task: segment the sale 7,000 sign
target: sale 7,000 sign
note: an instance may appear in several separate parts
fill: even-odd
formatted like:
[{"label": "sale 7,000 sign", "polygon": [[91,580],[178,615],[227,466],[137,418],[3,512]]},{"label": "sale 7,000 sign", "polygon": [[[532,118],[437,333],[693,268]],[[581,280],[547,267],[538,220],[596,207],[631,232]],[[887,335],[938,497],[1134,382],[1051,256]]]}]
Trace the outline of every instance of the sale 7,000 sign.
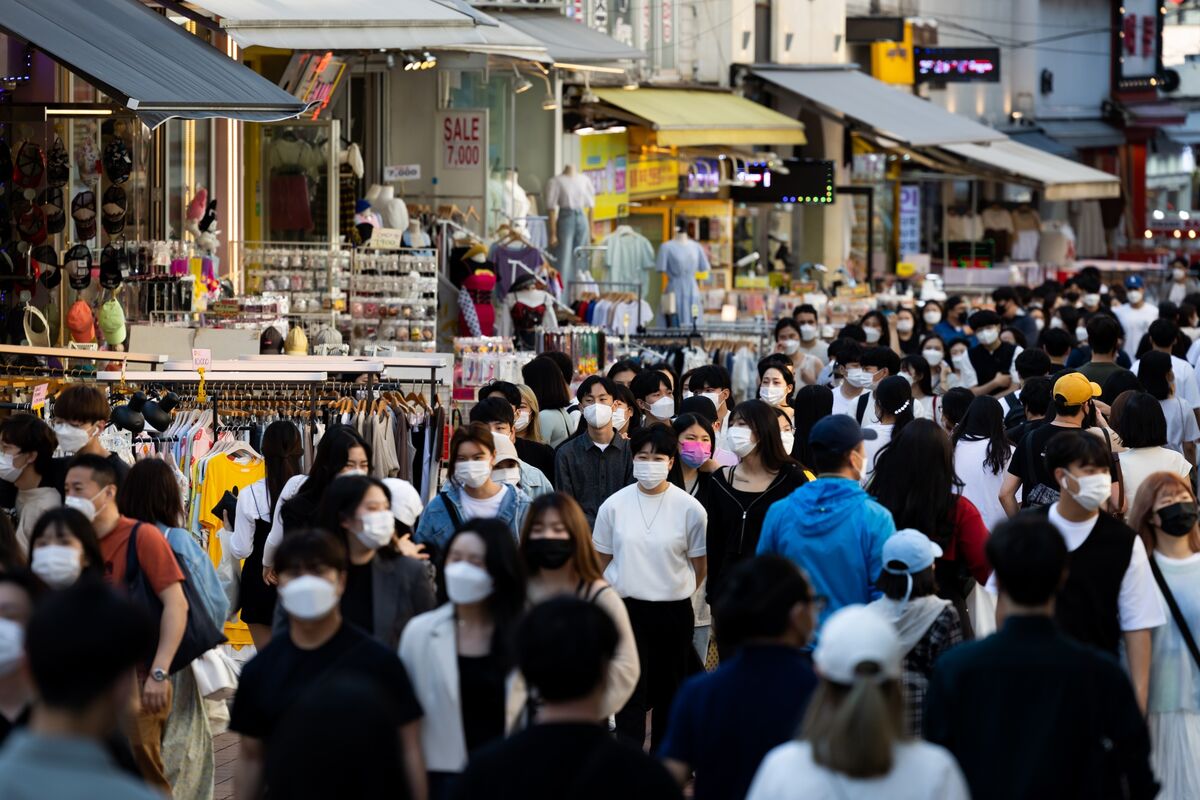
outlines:
[{"label": "sale 7,000 sign", "polygon": [[442,166],[446,169],[478,169],[485,157],[484,149],[485,145],[486,121],[484,113],[477,111],[447,112],[442,119],[441,141],[442,147]]}]

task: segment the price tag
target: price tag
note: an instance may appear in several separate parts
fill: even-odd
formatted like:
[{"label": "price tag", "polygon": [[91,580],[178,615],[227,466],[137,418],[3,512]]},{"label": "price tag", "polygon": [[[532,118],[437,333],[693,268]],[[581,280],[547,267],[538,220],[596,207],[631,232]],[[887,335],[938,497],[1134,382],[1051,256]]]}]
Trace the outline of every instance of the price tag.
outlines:
[{"label": "price tag", "polygon": [[33,392],[31,406],[33,410],[41,410],[45,405],[48,393],[48,384],[44,383],[36,386]]},{"label": "price tag", "polygon": [[211,369],[212,363],[212,355],[210,349],[192,349],[192,356],[193,368],[197,370],[202,368],[206,370]]}]

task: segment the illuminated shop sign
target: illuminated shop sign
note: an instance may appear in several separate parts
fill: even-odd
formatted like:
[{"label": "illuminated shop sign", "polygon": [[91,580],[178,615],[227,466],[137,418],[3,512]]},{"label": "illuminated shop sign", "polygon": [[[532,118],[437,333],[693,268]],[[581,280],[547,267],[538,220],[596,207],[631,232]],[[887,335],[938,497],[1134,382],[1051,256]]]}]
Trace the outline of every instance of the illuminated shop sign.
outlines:
[{"label": "illuminated shop sign", "polygon": [[914,79],[916,83],[986,82],[993,83],[1000,81],[1000,48],[940,48],[916,47],[914,51]]},{"label": "illuminated shop sign", "polygon": [[765,162],[751,162],[740,168],[736,176],[740,185],[731,186],[730,196],[734,201],[750,203],[821,204],[832,204],[835,198],[834,162],[811,159],[789,159],[782,162],[783,169],[769,167]]}]

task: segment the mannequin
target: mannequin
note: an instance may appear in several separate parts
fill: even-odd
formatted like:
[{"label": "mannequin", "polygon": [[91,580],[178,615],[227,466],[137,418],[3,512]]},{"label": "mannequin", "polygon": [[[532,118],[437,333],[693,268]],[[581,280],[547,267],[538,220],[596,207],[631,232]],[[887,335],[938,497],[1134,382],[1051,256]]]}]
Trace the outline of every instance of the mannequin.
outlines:
[{"label": "mannequin", "polygon": [[675,313],[668,313],[668,326],[691,327],[703,309],[696,273],[709,271],[710,265],[704,249],[687,234],[687,220],[682,216],[677,219],[674,238],[660,246],[656,268],[666,276],[665,292],[675,295]]},{"label": "mannequin", "polygon": [[549,216],[549,227],[550,245],[555,254],[556,264],[563,276],[564,282],[568,284],[574,280],[575,267],[573,256],[575,248],[589,245],[591,240],[591,218],[595,205],[595,191],[591,180],[585,176],[577,174],[573,166],[567,164],[561,174],[550,179],[546,187],[546,206]]},{"label": "mannequin", "polygon": [[402,243],[405,247],[422,248],[429,247],[431,244],[430,236],[421,229],[419,220],[415,219],[411,219],[408,223],[407,229],[402,236]]},{"label": "mannequin", "polygon": [[529,350],[535,349],[538,329],[545,332],[557,332],[559,327],[554,308],[554,299],[545,288],[545,284],[537,277],[527,274],[517,278],[511,290],[503,299],[504,311],[497,322],[500,336],[514,335],[518,349]]},{"label": "mannequin", "polygon": [[396,197],[394,187],[389,185],[373,184],[366,194],[366,199],[378,213],[382,221],[382,227],[393,229],[402,229],[409,226],[409,216],[405,200]]}]

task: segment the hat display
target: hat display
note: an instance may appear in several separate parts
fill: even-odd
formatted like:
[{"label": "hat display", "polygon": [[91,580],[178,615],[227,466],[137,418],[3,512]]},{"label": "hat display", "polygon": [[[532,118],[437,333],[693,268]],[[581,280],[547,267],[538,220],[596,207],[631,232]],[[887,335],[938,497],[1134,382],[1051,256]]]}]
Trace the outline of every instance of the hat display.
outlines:
[{"label": "hat display", "polygon": [[84,290],[91,282],[91,272],[93,261],[90,249],[86,245],[76,244],[66,254],[64,258],[64,265],[68,275],[71,288],[77,290]]},{"label": "hat display", "polygon": [[284,343],[282,335],[278,329],[273,326],[268,326],[262,333],[260,337],[260,355],[277,355],[282,353]]},{"label": "hat display", "polygon": [[171,411],[180,404],[180,397],[174,392],[168,391],[159,399],[149,399],[143,408],[143,414],[148,423],[152,425],[157,431],[165,431],[170,426],[172,419]]},{"label": "hat display", "polygon": [[61,138],[56,135],[47,155],[46,178],[48,187],[60,188],[68,183],[70,176],[70,165],[68,155]]},{"label": "hat display", "polygon": [[47,221],[41,206],[35,202],[24,202],[17,208],[16,223],[18,234],[22,240],[38,246],[47,239]]},{"label": "hat display", "polygon": [[286,340],[285,349],[285,355],[295,355],[304,356],[308,354],[308,342],[306,333],[301,326],[297,325],[290,329]]},{"label": "hat display", "polygon": [[72,217],[75,222],[76,238],[80,241],[88,241],[96,236],[96,200],[94,192],[87,189],[78,193],[72,201]]},{"label": "hat display", "polygon": [[128,257],[123,246],[116,246],[110,243],[101,251],[99,278],[100,285],[107,289],[114,289],[120,285],[124,277],[128,272]]},{"label": "hat display", "polygon": [[820,447],[832,453],[846,453],[856,448],[861,441],[877,439],[877,432],[870,428],[861,428],[853,417],[843,414],[833,414],[820,419],[813,427],[809,436],[809,443],[815,447]]},{"label": "hat display", "polygon": [[383,478],[382,481],[388,489],[391,496],[391,510],[396,520],[410,528],[414,525],[423,508],[419,494],[412,484],[407,481],[397,478]]},{"label": "hat display", "polygon": [[95,321],[91,306],[85,301],[81,299],[76,301],[67,312],[66,323],[68,329],[74,342],[87,344],[95,341]]},{"label": "hat display", "polygon": [[125,342],[127,335],[126,320],[123,308],[116,298],[110,298],[101,307],[99,314],[98,324],[107,344],[111,346],[121,345]]},{"label": "hat display", "polygon": [[49,322],[42,312],[32,305],[27,303],[24,310],[23,321],[23,329],[25,338],[31,346],[40,347],[50,347],[51,339]]},{"label": "hat display", "polygon": [[13,183],[23,188],[34,189],[40,185],[46,169],[46,157],[42,148],[32,142],[25,141],[19,148],[16,156],[12,174]]},{"label": "hat display", "polygon": [[814,665],[818,673],[827,680],[846,685],[854,684],[861,664],[872,663],[879,667],[879,676],[886,679],[897,679],[901,678],[902,648],[895,626],[879,612],[863,605],[849,605],[831,614],[822,628],[819,642],[813,654]]},{"label": "hat display", "polygon": [[124,231],[126,218],[127,198],[125,190],[117,185],[110,185],[105,191],[102,198],[101,213],[101,221],[104,231],[111,236],[119,234]]},{"label": "hat display", "polygon": [[1102,388],[1097,384],[1088,380],[1082,373],[1072,372],[1064,375],[1055,382],[1052,393],[1053,396],[1062,396],[1068,405],[1080,405],[1093,398],[1101,396]]},{"label": "hat display", "polygon": [[53,235],[60,233],[66,228],[66,219],[64,194],[60,186],[49,186],[38,195],[37,202],[45,216],[47,234]]},{"label": "hat display", "polygon": [[112,184],[121,184],[127,181],[132,171],[132,161],[128,147],[123,139],[115,137],[109,141],[104,150],[102,161],[105,174]]},{"label": "hat display", "polygon": [[0,274],[11,275],[23,275],[28,273],[27,252],[30,245],[10,240],[0,251]]}]

